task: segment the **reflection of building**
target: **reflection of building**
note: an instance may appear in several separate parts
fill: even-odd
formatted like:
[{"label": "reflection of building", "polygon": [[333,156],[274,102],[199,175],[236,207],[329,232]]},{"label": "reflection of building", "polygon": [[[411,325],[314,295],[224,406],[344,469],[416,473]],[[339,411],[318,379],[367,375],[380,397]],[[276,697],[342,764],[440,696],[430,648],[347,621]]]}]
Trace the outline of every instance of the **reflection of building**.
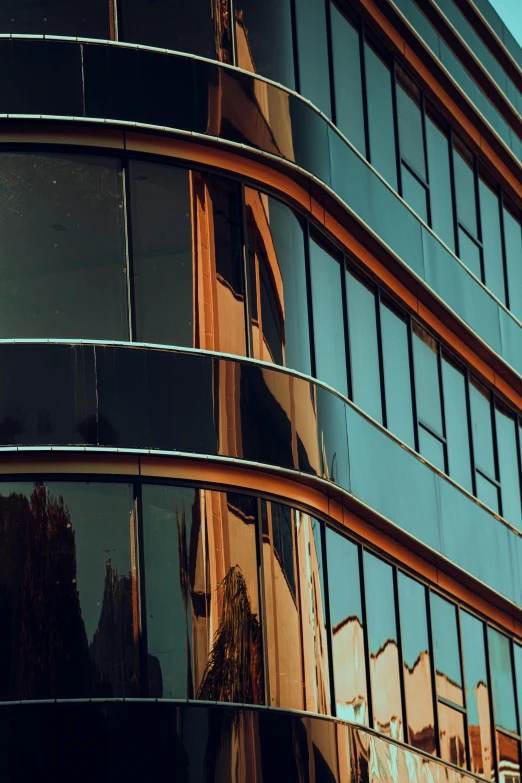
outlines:
[{"label": "reflection of building", "polygon": [[0,5],[0,695],[6,780],[25,780],[51,778],[85,758],[85,779],[155,777],[187,781],[379,783],[483,780],[519,783],[522,730],[522,477],[522,52],[486,0],[42,0],[5,0]]}]

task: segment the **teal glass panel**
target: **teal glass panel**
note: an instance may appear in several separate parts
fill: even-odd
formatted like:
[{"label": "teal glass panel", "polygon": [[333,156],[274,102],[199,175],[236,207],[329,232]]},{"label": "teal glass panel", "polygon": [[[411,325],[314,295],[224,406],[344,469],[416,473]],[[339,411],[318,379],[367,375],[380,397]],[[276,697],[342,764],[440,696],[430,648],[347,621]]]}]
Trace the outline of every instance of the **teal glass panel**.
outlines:
[{"label": "teal glass panel", "polygon": [[419,90],[402,71],[397,71],[397,103],[401,157],[425,180],[426,176],[422,120],[419,98]]},{"label": "teal glass panel", "polygon": [[418,323],[413,322],[413,347],[417,410],[418,420],[426,423],[435,432],[441,436],[443,435],[441,398],[440,393],[438,358],[438,346],[436,340],[423,329]]},{"label": "teal glass panel", "polygon": [[522,526],[522,515],[520,485],[520,475],[517,448],[517,428],[514,416],[498,404],[495,411],[499,472],[501,486],[502,512],[503,517],[520,530]]},{"label": "teal glass panel", "polygon": [[436,675],[437,692],[439,696],[459,706],[463,706],[463,688],[458,636],[457,618],[455,605],[445,600],[435,593],[430,593],[432,635],[433,641]]},{"label": "teal glass panel", "polygon": [[370,149],[370,160],[373,166],[396,191],[397,189],[397,179],[395,134],[393,117],[392,84],[390,69],[387,65],[369,44],[365,43],[364,49],[365,53],[366,82]]},{"label": "teal glass panel", "polygon": [[366,158],[366,145],[360,53],[359,31],[341,14],[333,1],[330,5],[331,25],[332,53],[336,124],[339,129]]},{"label": "teal glass panel", "polygon": [[465,611],[461,611],[460,616],[464,674],[468,723],[469,743],[471,754],[471,770],[475,773],[491,779],[493,770],[492,761],[492,738],[489,706],[490,698],[485,647],[485,628],[482,622]]},{"label": "teal glass panel", "polygon": [[[330,88],[327,35],[326,10],[324,0],[295,0],[295,6],[300,93],[307,98],[327,116],[331,119]],[[314,56],[309,56],[312,51]]]},{"label": "teal glass panel", "polygon": [[416,213],[419,217],[427,223],[428,219],[427,192],[426,188],[422,185],[416,177],[412,175],[406,167],[402,165],[401,181],[402,183],[402,197]]},{"label": "teal glass panel", "polygon": [[447,358],[443,356],[442,365],[442,379],[443,383],[448,463],[448,473],[454,480],[470,492],[473,488],[470,454],[470,443],[466,397],[466,383],[464,374],[451,363]]},{"label": "teal glass panel", "polygon": [[514,313],[517,318],[522,319],[522,228],[519,220],[514,216],[512,212],[504,207],[503,212],[504,230],[506,257],[510,310]]},{"label": "teal glass panel", "polygon": [[476,237],[478,229],[477,216],[477,209],[475,191],[475,177],[473,167],[473,159],[471,154],[460,141],[456,139],[454,146],[454,155],[453,157],[458,220],[465,225],[472,235]]},{"label": "teal glass panel", "polygon": [[479,178],[479,192],[484,264],[485,284],[504,304],[506,300],[500,217],[500,208],[498,194],[494,192],[484,180]]},{"label": "teal glass panel", "polygon": [[482,280],[481,251],[479,246],[474,242],[462,228],[459,228],[458,232],[459,240],[459,256],[461,260],[470,271],[480,280]]},{"label": "teal glass panel", "polygon": [[469,386],[473,437],[473,444],[475,465],[493,478],[496,478],[494,458],[494,441],[491,408],[491,393],[476,379],[471,377]]},{"label": "teal glass panel", "polygon": [[431,226],[435,232],[451,250],[455,251],[455,232],[453,216],[453,200],[451,182],[450,154],[448,137],[430,117],[426,115],[426,132],[428,168],[430,187]]},{"label": "teal glass panel", "polygon": [[381,334],[386,405],[386,419],[388,429],[413,449],[415,445],[412,396],[407,323],[384,304],[381,304]]},{"label": "teal glass panel", "polygon": [[515,707],[515,687],[513,675],[511,652],[511,643],[510,639],[492,628],[488,626],[488,645],[496,725],[501,728],[516,732],[518,728]]},{"label": "teal glass panel", "polygon": [[419,426],[419,453],[428,461],[444,473],[445,469],[444,444],[437,438],[420,425]]}]

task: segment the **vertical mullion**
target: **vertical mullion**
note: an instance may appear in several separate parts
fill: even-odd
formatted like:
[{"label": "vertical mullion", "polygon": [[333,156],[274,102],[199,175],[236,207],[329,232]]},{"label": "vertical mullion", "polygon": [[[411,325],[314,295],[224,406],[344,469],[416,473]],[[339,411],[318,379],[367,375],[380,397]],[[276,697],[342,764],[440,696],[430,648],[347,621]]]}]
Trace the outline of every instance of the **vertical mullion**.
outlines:
[{"label": "vertical mullion", "polygon": [[437,340],[437,362],[439,391],[439,396],[441,407],[441,413],[444,441],[443,445],[445,472],[449,476],[448,444],[448,438],[446,426],[445,401],[442,372],[442,354],[441,343]]},{"label": "vertical mullion", "polygon": [[364,551],[362,545],[358,545],[360,590],[362,613],[362,617],[364,629],[365,668],[366,674],[368,708],[368,726],[373,729],[372,685],[371,687],[370,661],[370,655],[369,632],[366,605],[365,589],[364,570]]},{"label": "vertical mullion", "polygon": [[498,482],[497,492],[498,498],[499,514],[503,516],[502,487],[500,477],[498,445],[496,418],[496,414],[495,395],[490,392],[490,411],[492,430],[493,450],[495,478]]},{"label": "vertical mullion", "polygon": [[347,384],[348,398],[353,401],[353,389],[352,366],[350,332],[348,314],[348,301],[346,281],[347,267],[347,257],[343,255],[340,265],[341,269],[341,286],[343,310],[344,337],[345,341],[345,361]]},{"label": "vertical mullion", "polygon": [[308,221],[306,221],[304,228],[303,235],[305,250],[305,273],[307,292],[307,302],[309,329],[310,359],[312,377],[317,377],[316,370],[315,351],[313,313],[313,306],[310,261],[310,234]]},{"label": "vertical mullion", "polygon": [[395,144],[396,164],[398,191],[399,195],[403,196],[402,185],[402,172],[399,131],[397,99],[396,72],[396,62],[395,57],[393,57],[391,70],[390,72],[391,80],[393,122],[395,138]]},{"label": "vertical mullion", "polygon": [[425,596],[427,616],[428,634],[428,639],[431,667],[431,675],[432,693],[434,717],[435,742],[437,757],[441,757],[438,711],[438,704],[434,647],[433,640],[431,616],[430,589],[425,588]]},{"label": "vertical mullion", "polygon": [[427,221],[429,226],[432,227],[431,204],[431,194],[429,172],[428,149],[427,142],[426,119],[426,103],[424,91],[420,88],[420,100],[421,118],[423,141],[423,145],[425,168],[425,179],[427,186]]},{"label": "vertical mullion", "polygon": [[119,20],[119,4],[122,0],[109,0],[109,20],[111,40],[118,41],[120,40]]},{"label": "vertical mullion", "polygon": [[[246,211],[245,186],[242,182],[240,187],[241,201],[241,241],[243,260],[243,280],[245,304],[244,309],[245,325],[246,347],[247,357],[254,357],[253,347],[252,324],[251,314],[252,310],[251,305],[251,289],[249,256],[248,233]],[[258,313],[258,318],[262,323],[261,313]]]},{"label": "vertical mullion", "polygon": [[459,649],[459,656],[461,673],[464,713],[465,729],[465,744],[467,760],[467,768],[471,770],[471,750],[469,738],[469,728],[468,711],[466,687],[465,679],[464,664],[463,648],[461,628],[460,609],[459,605],[455,605],[457,621],[457,629]]},{"label": "vertical mullion", "polygon": [[507,253],[505,237],[504,214],[504,196],[502,187],[499,185],[498,189],[499,199],[499,209],[500,223],[501,241],[502,255],[503,275],[505,291],[505,304],[508,309],[510,308],[510,294],[509,289],[508,266]]},{"label": "vertical mullion", "polygon": [[367,90],[366,68],[365,61],[365,24],[363,19],[361,19],[358,27],[359,37],[360,73],[361,71],[363,110],[363,115],[365,142],[365,157],[371,164],[371,155],[369,129]]},{"label": "vertical mullion", "polygon": [[331,24],[331,9],[330,0],[324,0],[325,4],[326,24],[328,58],[328,62],[330,95],[331,117],[333,124],[337,126],[337,110],[335,96],[335,86],[334,75],[333,52],[332,35]]},{"label": "vertical mullion", "polygon": [[458,219],[457,200],[455,176],[454,154],[453,131],[452,127],[450,125],[448,136],[450,172],[451,188],[452,205],[454,228],[455,253],[460,259],[459,226]]},{"label": "vertical mullion", "polygon": [[[515,417],[515,437],[517,456],[517,462],[519,482],[519,494],[521,501],[521,508],[522,506],[522,483],[521,479],[522,475],[522,457],[520,445],[520,420],[518,414]],[[520,728],[522,734],[522,725]]]},{"label": "vertical mullion", "polygon": [[466,365],[465,372],[465,382],[466,402],[468,426],[468,435],[470,455],[470,460],[472,476],[472,492],[475,497],[477,497],[477,492],[476,469],[474,448],[473,427],[473,423],[471,411],[471,402],[470,387],[469,370]]},{"label": "vertical mullion", "polygon": [[261,508],[262,504],[269,502],[258,497],[257,502],[256,537],[256,546],[258,562],[257,567],[261,625],[261,633],[263,649],[262,655],[263,667],[263,676],[265,705],[270,706],[270,676],[268,658],[267,619],[264,566],[262,531],[262,513]]},{"label": "vertical mullion", "polygon": [[479,188],[478,159],[472,152],[473,156],[474,189],[475,195],[475,207],[477,223],[477,238],[480,244],[479,246],[481,269],[481,280],[485,285],[485,267],[484,252],[482,232],[482,224],[480,203]]},{"label": "vertical mullion", "polygon": [[404,678],[404,663],[402,637],[398,582],[398,571],[396,567],[392,567],[394,591],[394,602],[397,636],[399,664],[400,671],[399,677],[402,705],[403,733],[404,741],[410,743],[408,718],[407,715],[407,709]]},{"label": "vertical mullion", "polygon": [[143,515],[142,488],[141,482],[134,483],[134,499],[136,542],[137,585],[139,600],[138,626],[139,630],[139,657],[140,689],[141,697],[149,697],[148,652],[146,615],[145,564],[143,526],[144,519]]},{"label": "vertical mullion", "polygon": [[230,31],[231,41],[230,39],[231,55],[232,65],[237,66],[238,59],[237,54],[237,42],[235,24],[235,11],[234,4],[235,0],[228,0],[229,19]]},{"label": "vertical mullion", "polygon": [[126,157],[123,162],[122,170],[123,215],[125,244],[126,266],[127,313],[129,336],[129,341],[132,342],[136,340],[136,323],[135,300],[134,275],[133,241],[131,207],[130,179],[129,168],[129,161]]},{"label": "vertical mullion", "polygon": [[[292,35],[292,42],[294,66],[294,88],[297,93],[301,94],[299,63],[299,58],[297,34],[297,21],[296,0],[290,0],[291,21]],[[283,2],[283,0],[278,0],[278,2]]]},{"label": "vertical mullion", "polygon": [[379,373],[381,394],[381,412],[384,427],[388,428],[386,397],[386,394],[384,372],[384,362],[382,344],[381,315],[381,295],[380,288],[378,285],[377,288],[375,298],[376,320],[376,324],[378,351]]},{"label": "vertical mullion", "polygon": [[333,658],[333,637],[331,624],[330,605],[329,587],[328,564],[326,540],[326,525],[323,520],[317,519],[320,526],[320,532],[322,556],[323,568],[323,584],[325,607],[325,618],[327,633],[327,647],[328,663],[330,679],[330,691],[331,715],[335,717],[337,712],[336,707],[335,682],[335,674]]},{"label": "vertical mullion", "polygon": [[412,398],[412,404],[414,424],[414,442],[416,452],[420,454],[419,445],[419,440],[417,407],[416,392],[415,371],[414,362],[413,339],[413,321],[411,315],[408,315],[407,327],[410,374],[410,378]]}]

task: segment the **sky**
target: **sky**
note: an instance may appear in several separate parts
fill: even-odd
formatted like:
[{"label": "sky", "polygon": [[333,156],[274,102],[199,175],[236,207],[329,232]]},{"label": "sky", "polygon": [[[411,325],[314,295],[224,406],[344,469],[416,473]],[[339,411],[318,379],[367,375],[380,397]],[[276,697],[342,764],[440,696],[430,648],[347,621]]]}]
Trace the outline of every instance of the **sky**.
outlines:
[{"label": "sky", "polygon": [[489,0],[489,1],[520,45],[522,46],[522,0]]}]

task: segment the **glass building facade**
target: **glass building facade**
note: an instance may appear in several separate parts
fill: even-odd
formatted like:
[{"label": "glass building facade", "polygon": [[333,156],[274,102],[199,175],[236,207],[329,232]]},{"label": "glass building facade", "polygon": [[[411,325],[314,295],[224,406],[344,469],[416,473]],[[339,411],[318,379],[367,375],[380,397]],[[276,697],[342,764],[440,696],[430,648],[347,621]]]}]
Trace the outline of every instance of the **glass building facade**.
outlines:
[{"label": "glass building facade", "polygon": [[180,783],[424,783],[521,782],[522,739],[522,53],[486,0],[266,0],[5,0],[0,9],[0,716],[0,779],[15,783],[39,776],[56,780],[172,779]]}]

